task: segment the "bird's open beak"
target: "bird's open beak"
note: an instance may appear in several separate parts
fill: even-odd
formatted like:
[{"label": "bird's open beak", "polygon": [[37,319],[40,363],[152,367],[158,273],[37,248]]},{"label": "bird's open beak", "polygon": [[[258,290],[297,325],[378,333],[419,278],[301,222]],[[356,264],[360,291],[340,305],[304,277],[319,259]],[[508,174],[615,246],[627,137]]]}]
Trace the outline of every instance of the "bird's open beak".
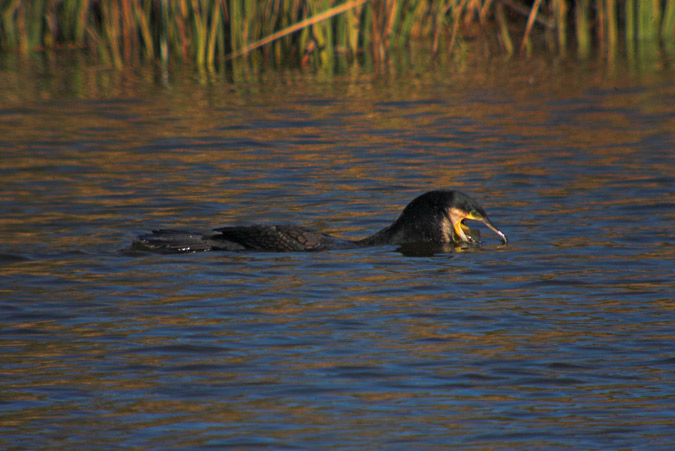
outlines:
[{"label": "bird's open beak", "polygon": [[507,244],[508,240],[504,233],[502,232],[494,225],[491,222],[486,216],[469,214],[470,215],[466,218],[482,222],[490,229],[498,235],[501,239],[503,245]]}]

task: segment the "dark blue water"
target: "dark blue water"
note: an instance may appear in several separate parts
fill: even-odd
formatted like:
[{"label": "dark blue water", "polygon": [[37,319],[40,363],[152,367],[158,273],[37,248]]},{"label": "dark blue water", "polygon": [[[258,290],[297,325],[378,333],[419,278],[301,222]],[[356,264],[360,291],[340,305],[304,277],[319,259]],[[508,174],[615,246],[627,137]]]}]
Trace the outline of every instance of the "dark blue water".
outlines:
[{"label": "dark blue water", "polygon": [[[564,68],[551,73],[514,64],[450,78],[376,79],[290,74],[258,84],[199,84],[187,79],[162,89],[142,80],[111,81],[109,90],[9,92],[0,108],[0,447],[10,449],[217,448],[254,449],[672,449],[675,375],[673,268],[675,77],[660,72],[648,77]],[[476,197],[511,240],[507,247],[483,227],[483,247],[414,254],[391,246],[312,253],[214,253],[162,255],[128,250],[135,235],[160,227],[205,229],[229,224],[298,223],[354,240],[387,226],[410,200],[430,188],[458,188]]]}]

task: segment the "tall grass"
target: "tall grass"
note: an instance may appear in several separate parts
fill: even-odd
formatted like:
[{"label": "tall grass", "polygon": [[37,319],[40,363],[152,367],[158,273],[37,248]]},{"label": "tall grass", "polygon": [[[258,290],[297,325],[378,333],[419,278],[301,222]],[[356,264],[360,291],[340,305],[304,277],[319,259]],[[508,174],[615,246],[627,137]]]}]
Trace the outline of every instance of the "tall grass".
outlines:
[{"label": "tall grass", "polygon": [[443,0],[29,0],[0,0],[0,51],[15,51],[25,55],[40,51],[63,48],[81,48],[97,54],[103,62],[118,67],[142,59],[167,63],[172,59],[192,62],[200,67],[224,66],[228,60],[247,60],[256,64],[334,66],[337,60],[353,61],[358,55],[365,55],[374,62],[384,61],[393,49],[405,49],[411,40],[428,40],[434,53],[451,52],[461,42],[463,29],[479,27],[485,38],[499,40],[505,52],[514,53],[514,38],[520,41],[521,53],[532,49],[537,36],[544,36],[550,50],[565,53],[570,46],[576,46],[578,56],[587,57],[596,50],[612,58],[623,47],[629,54],[647,45],[658,46],[661,41],[672,48],[675,41],[675,0],[527,0]]}]

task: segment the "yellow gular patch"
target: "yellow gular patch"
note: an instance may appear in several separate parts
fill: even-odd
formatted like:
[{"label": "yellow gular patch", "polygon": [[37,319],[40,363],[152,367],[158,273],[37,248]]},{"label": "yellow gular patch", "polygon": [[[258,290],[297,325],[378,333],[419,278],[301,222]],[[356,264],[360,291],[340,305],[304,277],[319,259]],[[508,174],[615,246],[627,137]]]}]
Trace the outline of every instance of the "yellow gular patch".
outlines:
[{"label": "yellow gular patch", "polygon": [[455,237],[462,241],[468,241],[467,237],[462,229],[461,221],[469,216],[468,215],[467,212],[456,208],[450,208],[449,211],[449,216],[453,226],[455,233]]}]

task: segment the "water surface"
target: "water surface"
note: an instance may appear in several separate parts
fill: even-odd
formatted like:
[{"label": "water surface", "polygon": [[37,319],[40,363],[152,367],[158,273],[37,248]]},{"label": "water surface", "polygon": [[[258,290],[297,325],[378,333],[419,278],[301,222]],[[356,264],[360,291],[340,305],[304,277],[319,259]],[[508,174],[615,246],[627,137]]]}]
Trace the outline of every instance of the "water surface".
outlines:
[{"label": "water surface", "polygon": [[[519,62],[466,68],[465,72],[392,77],[287,73],[250,84],[173,79],[169,89],[143,77],[128,79],[86,71],[78,83],[59,73],[19,88],[6,79],[0,109],[0,357],[0,447],[18,449],[206,448],[265,449],[446,449],[459,446],[476,449],[670,449],[673,442],[673,319],[673,150],[675,146],[675,77],[670,73],[609,73],[601,68],[553,67]],[[506,247],[486,228],[483,247],[412,256],[392,246],[313,253],[215,253],[160,255],[127,250],[134,236],[160,226],[203,229],[230,224],[298,223],[354,240],[388,225],[411,199],[430,188],[458,188],[477,198],[511,241]]]}]

